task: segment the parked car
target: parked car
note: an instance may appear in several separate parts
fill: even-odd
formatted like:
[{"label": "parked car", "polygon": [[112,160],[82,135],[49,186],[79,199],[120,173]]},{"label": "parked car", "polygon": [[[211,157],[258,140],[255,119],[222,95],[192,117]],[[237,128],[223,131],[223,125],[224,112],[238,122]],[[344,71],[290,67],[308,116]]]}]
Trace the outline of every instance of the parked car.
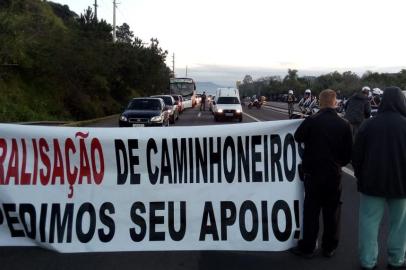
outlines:
[{"label": "parked car", "polygon": [[177,119],[178,121],[179,117],[179,113],[178,108],[176,104],[175,99],[170,95],[158,95],[154,96],[151,96],[155,98],[160,98],[164,100],[166,110],[170,113],[169,114],[170,124],[174,124]]},{"label": "parked car", "polygon": [[183,97],[180,95],[172,95],[172,96],[175,100],[175,102],[178,108],[178,112],[181,113],[183,112],[185,108],[184,109]]},{"label": "parked car", "polygon": [[227,88],[227,91],[223,90],[224,91],[217,91],[217,98],[213,103],[213,107],[214,121],[218,121],[225,118],[238,119],[241,123],[243,119],[241,103],[237,89],[232,90]]},{"label": "parked car", "polygon": [[119,127],[135,127],[158,126],[169,126],[169,113],[165,105],[164,101],[160,98],[133,98],[129,103],[126,109],[121,115],[119,119]]}]

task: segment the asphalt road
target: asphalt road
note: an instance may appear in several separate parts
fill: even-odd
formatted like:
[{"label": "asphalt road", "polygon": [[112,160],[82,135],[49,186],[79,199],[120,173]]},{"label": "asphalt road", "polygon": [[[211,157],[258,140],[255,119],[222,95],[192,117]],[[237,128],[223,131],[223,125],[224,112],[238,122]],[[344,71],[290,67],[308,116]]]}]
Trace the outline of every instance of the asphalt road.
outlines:
[{"label": "asphalt road", "polygon": [[[167,270],[180,269],[208,269],[212,270],[219,269],[225,270],[252,269],[298,269],[302,270],[325,269],[359,269],[357,254],[358,207],[359,202],[355,179],[348,174],[343,174],[342,219],[342,233],[339,247],[335,256],[329,259],[325,258],[320,255],[312,259],[299,258],[287,252],[243,252],[225,251],[163,252],[139,252],[60,254],[39,248],[0,248],[0,269],[119,269],[141,269],[146,270],[151,269],[156,270],[163,269]],[[228,124],[239,124],[231,121],[219,123],[214,121],[210,111],[201,112],[195,109],[189,109],[182,114],[175,126],[186,126]],[[243,122],[268,121],[286,119],[287,115],[280,111],[265,107],[261,109],[245,109]],[[96,127],[117,127],[117,119],[91,124]],[[387,230],[386,218],[382,228],[380,239],[381,250],[384,251],[386,244],[382,236]],[[378,269],[385,269],[386,263],[386,255],[382,251]]]}]

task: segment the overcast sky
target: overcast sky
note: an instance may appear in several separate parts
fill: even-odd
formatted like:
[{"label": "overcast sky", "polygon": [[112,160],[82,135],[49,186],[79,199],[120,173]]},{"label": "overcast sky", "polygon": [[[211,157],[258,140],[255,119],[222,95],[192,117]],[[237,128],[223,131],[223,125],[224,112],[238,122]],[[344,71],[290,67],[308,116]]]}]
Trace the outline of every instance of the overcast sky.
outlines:
[{"label": "overcast sky", "polygon": [[[322,72],[353,70],[361,74],[366,70],[395,72],[406,67],[406,20],[404,14],[406,7],[406,0],[243,0],[118,0],[117,23],[127,22],[136,35],[146,41],[153,37],[158,38],[163,48],[176,55],[177,75],[184,75],[186,64],[189,68],[189,75],[200,81],[211,81],[226,85],[232,85],[246,74],[251,74],[254,78],[259,76],[284,74],[288,68],[296,68],[303,74],[318,74]],[[72,10],[79,14],[88,6],[93,4],[95,0],[53,0],[57,2],[69,5]],[[98,16],[112,22],[113,0],[98,0],[99,7]],[[168,57],[168,66],[170,63],[172,57]]]}]

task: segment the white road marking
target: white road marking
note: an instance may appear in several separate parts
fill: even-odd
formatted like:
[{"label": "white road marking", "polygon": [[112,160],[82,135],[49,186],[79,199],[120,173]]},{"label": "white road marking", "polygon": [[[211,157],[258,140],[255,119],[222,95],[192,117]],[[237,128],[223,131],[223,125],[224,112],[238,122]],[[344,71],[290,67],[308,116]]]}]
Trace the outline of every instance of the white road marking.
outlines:
[{"label": "white road marking", "polygon": [[258,119],[253,116],[250,115],[250,114],[243,112],[243,114],[254,120],[258,122],[260,122],[262,121]]},{"label": "white road marking", "polygon": [[286,110],[279,108],[268,106],[264,106],[262,107],[266,110],[274,111],[272,112],[278,113],[282,115],[288,115],[288,114],[287,110]]}]

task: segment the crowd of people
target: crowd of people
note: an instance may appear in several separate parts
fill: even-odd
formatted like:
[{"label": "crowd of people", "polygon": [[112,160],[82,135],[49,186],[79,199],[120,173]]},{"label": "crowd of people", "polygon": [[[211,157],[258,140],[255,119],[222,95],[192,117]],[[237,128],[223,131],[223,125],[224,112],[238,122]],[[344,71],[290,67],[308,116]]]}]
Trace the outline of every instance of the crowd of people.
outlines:
[{"label": "crowd of people", "polygon": [[[389,208],[389,232],[387,245],[388,269],[406,269],[405,259],[406,245],[406,99],[399,87],[387,87],[375,100],[377,108],[376,116],[371,117],[371,90],[365,87],[347,100],[344,118],[336,112],[337,95],[334,90],[325,90],[320,93],[318,101],[319,111],[305,119],[294,134],[296,142],[304,144],[304,152],[300,174],[304,183],[305,194],[303,214],[303,226],[302,237],[297,246],[290,250],[295,254],[309,258],[313,257],[317,248],[320,212],[323,214],[323,233],[321,247],[324,256],[330,257],[334,255],[339,243],[341,203],[341,168],[351,163],[353,167],[360,195],[359,218],[359,258],[361,269],[373,269],[377,267],[378,253],[378,233],[385,207]],[[306,90],[304,97],[298,105],[308,107],[318,99],[311,96],[311,92]],[[297,100],[289,90],[292,96],[289,102],[293,103]],[[372,91],[372,96],[379,94]]]}]

